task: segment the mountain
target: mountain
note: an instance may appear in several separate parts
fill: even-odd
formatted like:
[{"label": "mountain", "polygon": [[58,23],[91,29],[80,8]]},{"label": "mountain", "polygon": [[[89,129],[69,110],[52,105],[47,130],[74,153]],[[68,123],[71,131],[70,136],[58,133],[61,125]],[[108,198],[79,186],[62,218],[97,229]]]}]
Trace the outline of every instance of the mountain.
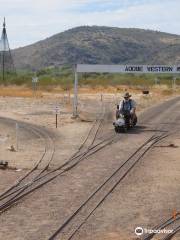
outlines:
[{"label": "mountain", "polygon": [[13,50],[12,54],[14,58],[15,65],[17,69],[40,69],[45,67],[58,66],[69,64],[78,63],[101,64],[174,64],[178,64],[180,61],[180,36],[156,31],[137,29],[127,29],[111,27],[87,26],[83,26],[81,27],[77,27],[55,35],[51,37],[31,45]]}]

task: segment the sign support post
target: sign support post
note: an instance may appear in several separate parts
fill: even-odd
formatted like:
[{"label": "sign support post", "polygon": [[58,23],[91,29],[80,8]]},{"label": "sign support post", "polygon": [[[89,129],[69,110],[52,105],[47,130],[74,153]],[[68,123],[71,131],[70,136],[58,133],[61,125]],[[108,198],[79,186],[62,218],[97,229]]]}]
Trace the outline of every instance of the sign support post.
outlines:
[{"label": "sign support post", "polygon": [[55,126],[57,130],[58,127],[58,114],[60,114],[60,110],[58,106],[56,104],[55,110],[54,108],[55,114]]},{"label": "sign support post", "polygon": [[38,80],[38,76],[37,78],[36,76],[32,78],[32,84],[33,94],[35,98],[36,96],[37,86]]},{"label": "sign support post", "polygon": [[74,90],[74,94],[73,109],[73,116],[74,118],[78,117],[78,113],[77,109],[78,103],[78,76],[76,68],[75,71],[75,75]]}]

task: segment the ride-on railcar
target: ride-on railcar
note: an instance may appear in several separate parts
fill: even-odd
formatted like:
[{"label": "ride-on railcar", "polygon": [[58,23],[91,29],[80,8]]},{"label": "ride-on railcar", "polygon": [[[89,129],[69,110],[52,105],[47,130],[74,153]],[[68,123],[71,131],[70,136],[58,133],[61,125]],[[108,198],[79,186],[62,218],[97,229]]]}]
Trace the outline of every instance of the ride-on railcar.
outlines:
[{"label": "ride-on railcar", "polygon": [[137,123],[137,116],[135,115],[132,120],[132,115],[131,117],[130,111],[123,111],[123,113],[120,113],[119,110],[119,105],[117,105],[116,116],[116,120],[117,121],[113,122],[114,128],[117,133],[123,132],[127,132],[129,128],[130,129],[133,128]]}]

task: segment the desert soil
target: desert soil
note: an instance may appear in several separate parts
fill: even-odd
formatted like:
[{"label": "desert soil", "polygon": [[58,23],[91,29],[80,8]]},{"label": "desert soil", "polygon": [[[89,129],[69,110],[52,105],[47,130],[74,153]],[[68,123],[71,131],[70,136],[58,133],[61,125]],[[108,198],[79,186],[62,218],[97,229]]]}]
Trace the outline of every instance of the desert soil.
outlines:
[{"label": "desert soil", "polygon": [[[0,239],[34,240],[47,239],[64,221],[116,168],[149,137],[156,131],[170,123],[177,132],[152,149],[140,162],[97,210],[80,230],[74,239],[117,239],[121,240],[137,239],[133,231],[137,226],[152,227],[172,215],[173,210],[178,210],[179,188],[179,169],[180,139],[178,126],[179,122],[179,100],[173,106],[148,108],[158,100],[152,95],[147,98],[139,94],[134,97],[140,104],[139,110],[141,111],[139,127],[132,133],[120,136],[120,140],[112,145],[92,156],[67,173],[51,182],[32,194],[28,196],[15,206],[0,216],[0,222],[1,226]],[[71,108],[68,102],[62,102],[59,97],[46,98],[33,100],[28,98],[0,98],[0,108],[2,117],[13,118],[15,122],[10,122],[0,118],[0,149],[1,153],[0,160],[5,160],[9,162],[10,170],[0,170],[1,181],[0,190],[3,191],[35,164],[43,153],[44,141],[35,134],[21,126],[21,121],[38,125],[49,131],[55,143],[56,152],[50,168],[54,168],[61,164],[76,151],[86,136],[92,124],[93,119],[98,115],[102,108],[102,103],[99,94],[93,95],[81,95],[80,104],[80,119],[76,120],[71,118],[72,114]],[[112,133],[113,109],[118,101],[119,97],[112,94],[106,94],[102,100],[107,107],[106,131]],[[16,144],[15,124],[16,120],[19,124],[18,151],[14,152],[9,151],[9,147]],[[53,110],[57,103],[60,107],[60,112],[58,123],[58,129],[55,129],[55,117]],[[174,147],[168,147],[172,142]],[[142,111],[147,108],[147,113]],[[102,135],[105,130],[101,129]]]}]

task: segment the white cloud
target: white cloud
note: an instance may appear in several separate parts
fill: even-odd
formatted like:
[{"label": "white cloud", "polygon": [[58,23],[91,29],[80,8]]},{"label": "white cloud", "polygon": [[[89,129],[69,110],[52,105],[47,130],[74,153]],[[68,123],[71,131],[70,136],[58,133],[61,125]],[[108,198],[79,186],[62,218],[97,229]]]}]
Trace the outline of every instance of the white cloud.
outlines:
[{"label": "white cloud", "polygon": [[[101,25],[123,27],[135,27],[158,30],[167,32],[180,34],[180,17],[179,13],[180,5],[180,0],[162,0],[164,1],[156,0],[119,0],[119,2],[115,0],[110,1],[106,0],[35,0],[0,0],[0,17],[1,15],[0,21],[3,21],[3,17],[5,14],[7,21],[8,34],[11,47],[23,46],[45,38],[69,28],[81,25]],[[106,6],[107,8],[100,9],[101,6]]]}]

